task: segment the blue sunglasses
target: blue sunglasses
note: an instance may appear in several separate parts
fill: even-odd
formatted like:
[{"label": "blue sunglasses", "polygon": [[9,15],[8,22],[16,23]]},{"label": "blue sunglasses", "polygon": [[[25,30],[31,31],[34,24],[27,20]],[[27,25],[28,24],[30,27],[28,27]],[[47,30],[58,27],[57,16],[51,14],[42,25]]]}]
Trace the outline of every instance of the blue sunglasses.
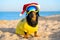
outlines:
[{"label": "blue sunglasses", "polygon": [[39,11],[37,7],[35,6],[30,6],[28,7],[27,7],[26,11],[28,14],[32,11],[38,12]]}]

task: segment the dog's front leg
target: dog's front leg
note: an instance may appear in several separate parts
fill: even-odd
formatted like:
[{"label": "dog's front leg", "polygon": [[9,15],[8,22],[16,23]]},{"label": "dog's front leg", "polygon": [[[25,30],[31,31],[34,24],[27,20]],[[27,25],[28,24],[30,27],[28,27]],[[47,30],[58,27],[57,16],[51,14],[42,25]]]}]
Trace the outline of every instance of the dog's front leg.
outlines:
[{"label": "dog's front leg", "polygon": [[38,31],[34,32],[34,36],[37,37],[38,37],[37,32]]},{"label": "dog's front leg", "polygon": [[28,38],[28,36],[27,32],[24,32],[24,38]]}]

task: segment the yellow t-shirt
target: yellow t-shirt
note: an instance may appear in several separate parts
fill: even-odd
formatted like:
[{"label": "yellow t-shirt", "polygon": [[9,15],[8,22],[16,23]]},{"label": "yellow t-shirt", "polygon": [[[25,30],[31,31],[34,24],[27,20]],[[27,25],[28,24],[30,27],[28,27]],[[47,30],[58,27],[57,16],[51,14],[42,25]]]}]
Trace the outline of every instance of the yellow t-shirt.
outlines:
[{"label": "yellow t-shirt", "polygon": [[26,21],[26,19],[24,19],[18,23],[16,29],[16,33],[18,34],[22,34],[23,36],[24,32],[28,32],[26,33],[31,34],[38,30],[38,25],[35,26],[37,27],[33,27],[29,25],[28,24]]}]

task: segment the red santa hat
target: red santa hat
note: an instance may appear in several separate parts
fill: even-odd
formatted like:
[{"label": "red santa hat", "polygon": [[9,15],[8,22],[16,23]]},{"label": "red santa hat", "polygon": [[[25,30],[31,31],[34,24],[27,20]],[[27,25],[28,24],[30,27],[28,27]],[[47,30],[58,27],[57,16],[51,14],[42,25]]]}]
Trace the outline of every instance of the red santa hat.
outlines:
[{"label": "red santa hat", "polygon": [[38,8],[39,9],[40,9],[40,5],[39,5],[36,3],[27,3],[29,4],[25,4],[23,7],[23,9],[20,15],[21,17],[23,13],[24,15],[24,11],[25,12],[27,7],[33,5],[37,6]]}]

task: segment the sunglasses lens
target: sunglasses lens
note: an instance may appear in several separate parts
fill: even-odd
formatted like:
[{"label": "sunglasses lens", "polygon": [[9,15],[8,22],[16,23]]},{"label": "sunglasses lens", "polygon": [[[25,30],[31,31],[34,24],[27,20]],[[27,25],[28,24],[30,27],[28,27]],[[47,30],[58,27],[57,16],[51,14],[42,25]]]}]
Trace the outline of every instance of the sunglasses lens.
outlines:
[{"label": "sunglasses lens", "polygon": [[39,9],[35,6],[29,6],[26,10],[27,12],[32,11],[37,11]]}]

